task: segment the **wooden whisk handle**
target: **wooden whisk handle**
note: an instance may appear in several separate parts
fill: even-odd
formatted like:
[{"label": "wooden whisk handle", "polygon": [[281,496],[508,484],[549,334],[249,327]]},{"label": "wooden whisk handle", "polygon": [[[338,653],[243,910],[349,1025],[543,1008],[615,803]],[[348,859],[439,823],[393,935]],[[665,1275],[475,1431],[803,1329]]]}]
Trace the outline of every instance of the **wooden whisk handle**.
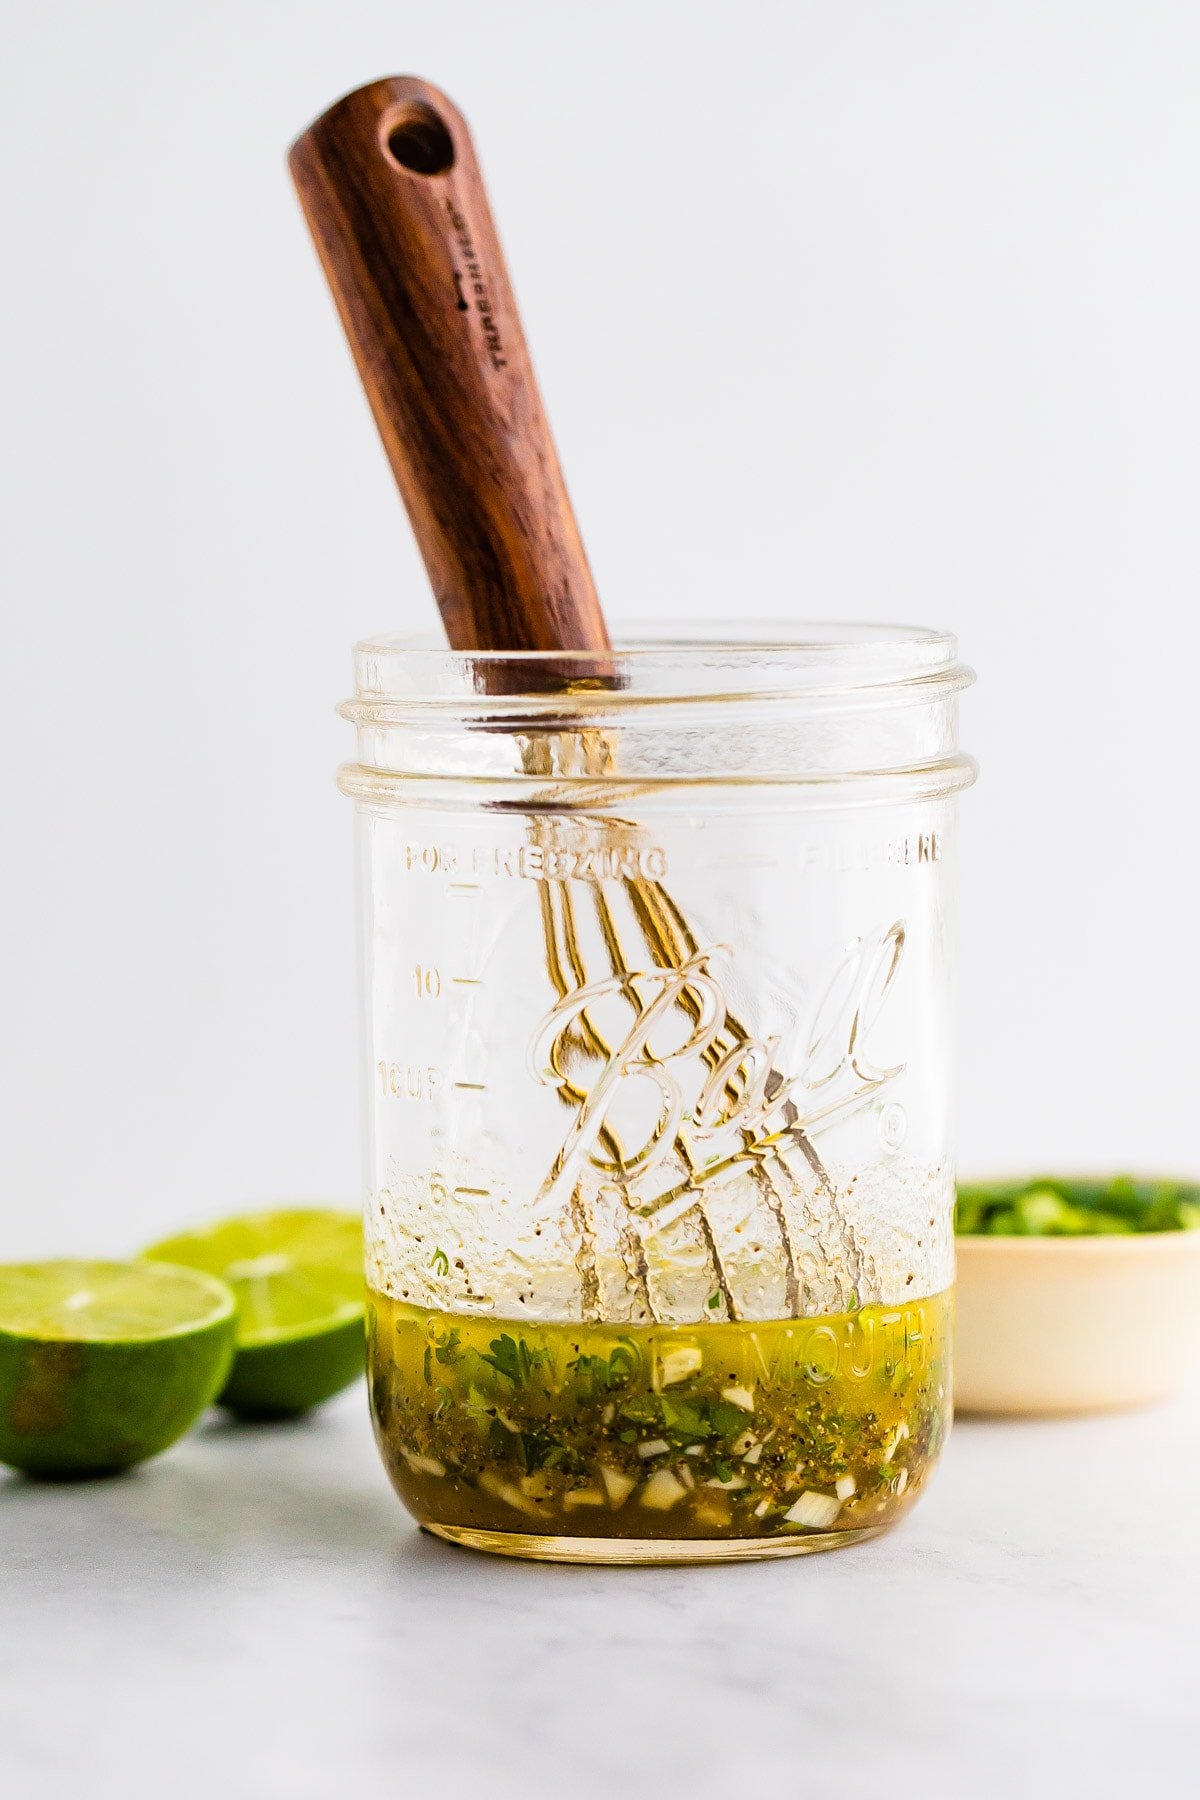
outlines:
[{"label": "wooden whisk handle", "polygon": [[417,78],[391,76],[356,90],[332,106],[294,143],[289,167],[434,588],[450,644],[458,650],[605,650],[608,635],[539,393],[470,136],[457,110],[438,90]]}]

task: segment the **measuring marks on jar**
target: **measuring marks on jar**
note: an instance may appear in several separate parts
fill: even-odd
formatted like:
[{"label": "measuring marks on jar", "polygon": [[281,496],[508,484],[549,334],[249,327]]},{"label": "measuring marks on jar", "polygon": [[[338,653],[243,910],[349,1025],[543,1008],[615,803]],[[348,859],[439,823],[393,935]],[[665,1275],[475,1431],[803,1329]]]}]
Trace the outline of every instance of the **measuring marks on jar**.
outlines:
[{"label": "measuring marks on jar", "polygon": [[480,942],[488,920],[480,908],[481,886],[458,858],[444,870],[454,878],[423,889],[420,904],[409,908],[403,942],[385,973],[378,967],[374,976],[376,1056],[374,1085],[378,1104],[386,1103],[378,1123],[383,1135],[376,1153],[400,1159],[400,1165],[433,1164],[481,1137],[489,1091],[486,1034],[481,1028],[479,1005],[486,997],[486,946]]},{"label": "measuring marks on jar", "polygon": [[[380,1058],[375,1065],[380,1098],[437,1105],[449,1092],[485,1094],[488,1085],[481,1070],[473,1069],[470,1076],[466,1073],[448,1072],[441,1061]],[[479,976],[444,974],[439,965],[417,962],[412,965],[407,997],[415,1001],[418,1008],[432,1007],[451,997],[455,990],[461,990],[464,998],[484,988],[484,980]],[[411,1032],[426,1042],[432,1035],[439,1050],[448,1047],[444,1031],[425,1032],[415,1021]]]}]

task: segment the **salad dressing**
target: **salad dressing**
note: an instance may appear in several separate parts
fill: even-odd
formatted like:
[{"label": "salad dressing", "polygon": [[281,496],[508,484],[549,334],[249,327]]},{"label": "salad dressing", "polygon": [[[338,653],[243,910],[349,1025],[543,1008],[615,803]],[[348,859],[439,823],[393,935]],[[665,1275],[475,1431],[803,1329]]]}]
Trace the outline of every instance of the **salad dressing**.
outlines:
[{"label": "salad dressing", "polygon": [[948,1345],[953,1295],[948,1291],[898,1306],[872,1305],[837,1314],[777,1321],[654,1325],[550,1323],[431,1311],[372,1292],[368,1304],[372,1410],[379,1443],[393,1484],[415,1515],[436,1532],[474,1542],[478,1534],[665,1540],[794,1538],[870,1532],[891,1523],[919,1492],[949,1426]]}]

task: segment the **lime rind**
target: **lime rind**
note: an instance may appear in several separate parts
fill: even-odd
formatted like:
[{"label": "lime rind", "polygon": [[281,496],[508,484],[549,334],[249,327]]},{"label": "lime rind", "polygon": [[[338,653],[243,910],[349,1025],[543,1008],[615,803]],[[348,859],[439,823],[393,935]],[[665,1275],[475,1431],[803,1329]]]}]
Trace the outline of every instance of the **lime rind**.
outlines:
[{"label": "lime rind", "polygon": [[212,1275],[168,1264],[65,1262],[0,1266],[0,1461],[38,1478],[81,1479],[116,1473],[163,1451],[185,1433],[226,1386],[234,1356],[236,1308],[232,1291]]},{"label": "lime rind", "polygon": [[364,1373],[366,1350],[365,1319],[357,1316],[334,1329],[256,1346],[239,1348],[219,1403],[240,1418],[264,1420],[294,1417],[330,1400]]}]

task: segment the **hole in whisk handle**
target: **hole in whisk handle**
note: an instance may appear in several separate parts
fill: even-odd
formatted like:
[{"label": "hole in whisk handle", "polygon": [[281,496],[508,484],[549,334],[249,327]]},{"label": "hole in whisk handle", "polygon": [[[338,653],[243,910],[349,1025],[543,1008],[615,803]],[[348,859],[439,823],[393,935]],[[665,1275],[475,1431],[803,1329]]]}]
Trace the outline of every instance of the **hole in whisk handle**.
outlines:
[{"label": "hole in whisk handle", "polygon": [[422,101],[413,101],[387,121],[385,141],[387,150],[394,162],[407,172],[428,177],[447,173],[454,166],[455,154],[453,139],[444,121],[432,106]]}]

